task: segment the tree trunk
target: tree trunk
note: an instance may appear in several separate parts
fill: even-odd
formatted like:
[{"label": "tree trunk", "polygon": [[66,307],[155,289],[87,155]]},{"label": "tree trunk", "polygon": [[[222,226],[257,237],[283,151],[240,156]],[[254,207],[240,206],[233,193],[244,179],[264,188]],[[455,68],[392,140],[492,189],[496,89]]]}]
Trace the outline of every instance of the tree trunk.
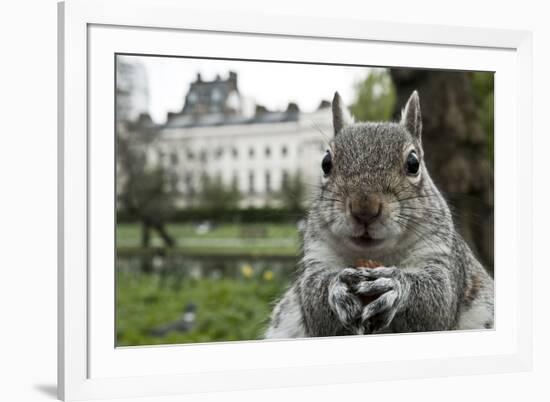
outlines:
[{"label": "tree trunk", "polygon": [[422,139],[428,168],[436,184],[446,197],[454,213],[455,226],[485,266],[492,272],[493,268],[493,166],[488,150],[488,134],[482,130],[475,102],[470,73],[462,72],[443,72],[406,69],[391,69],[391,75],[396,87],[397,97],[395,116],[399,116],[401,111],[412,91],[416,89],[420,96],[423,124]]},{"label": "tree trunk", "polygon": [[163,240],[166,247],[173,247],[175,243],[175,242],[172,236],[167,232],[163,223],[159,222],[153,222],[152,226],[155,228]]},{"label": "tree trunk", "polygon": [[142,223],[142,243],[141,241],[142,248],[148,248],[150,244],[151,234],[151,230],[156,230],[160,236],[164,243],[166,247],[174,247],[175,242],[172,236],[167,232],[163,223],[157,220],[149,218],[143,218]]},{"label": "tree trunk", "polygon": [[142,223],[142,230],[141,245],[143,249],[145,249],[149,247],[150,243],[150,236],[151,228],[149,223],[148,220],[143,220]]}]

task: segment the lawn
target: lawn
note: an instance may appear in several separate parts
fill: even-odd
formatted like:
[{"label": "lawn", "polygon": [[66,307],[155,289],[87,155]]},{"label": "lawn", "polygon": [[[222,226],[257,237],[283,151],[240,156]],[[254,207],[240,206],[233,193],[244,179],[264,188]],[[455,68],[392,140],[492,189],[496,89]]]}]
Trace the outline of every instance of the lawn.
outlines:
[{"label": "lawn", "polygon": [[[273,304],[281,295],[288,284],[288,279],[264,272],[253,273],[244,272],[241,278],[199,279],[186,278],[181,281],[174,277],[167,280],[155,274],[140,274],[124,272],[117,272],[116,328],[117,336],[117,346],[131,346],[144,345],[247,340],[261,339],[268,321]],[[191,330],[184,332],[172,331],[160,336],[154,334],[154,329],[179,320],[185,306],[191,303],[197,306],[195,323]]]},{"label": "lawn", "polygon": [[[183,224],[167,224],[167,231],[176,239],[176,247],[170,251],[188,255],[241,255],[260,256],[264,255],[281,256],[296,256],[299,252],[299,235],[296,225],[291,223],[279,224],[275,223],[261,224],[222,224],[206,229],[187,223]],[[117,250],[122,254],[142,252],[140,243],[141,227],[137,224],[118,224],[116,232],[117,240]],[[157,233],[153,231],[152,244],[155,248],[162,246],[162,242]]]},{"label": "lawn", "polygon": [[[168,224],[166,229],[175,238],[176,246],[165,250],[157,233],[152,234],[152,248],[144,249],[140,245],[141,227],[137,224],[117,224],[116,330],[117,346],[125,346],[247,340],[260,339],[263,335],[274,303],[282,294],[292,279],[298,260],[300,239],[296,225],[275,223],[261,224],[242,224],[196,225],[182,224]],[[157,331],[181,320],[186,305],[196,305],[195,321],[190,330]]]}]

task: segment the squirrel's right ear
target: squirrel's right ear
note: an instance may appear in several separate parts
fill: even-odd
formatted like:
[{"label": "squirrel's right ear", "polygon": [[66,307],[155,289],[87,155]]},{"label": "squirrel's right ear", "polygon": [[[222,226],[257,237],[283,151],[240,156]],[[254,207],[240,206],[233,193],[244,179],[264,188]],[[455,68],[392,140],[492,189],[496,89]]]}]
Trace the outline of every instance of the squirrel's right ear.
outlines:
[{"label": "squirrel's right ear", "polygon": [[407,128],[407,129],[415,138],[420,139],[421,137],[422,126],[422,122],[420,106],[420,102],[418,92],[415,90],[409,98],[405,107],[402,111],[401,124]]},{"label": "squirrel's right ear", "polygon": [[344,127],[348,125],[353,123],[353,119],[347,108],[343,104],[342,100],[338,92],[335,93],[332,103],[332,109],[333,121],[334,133],[336,136],[340,130]]}]

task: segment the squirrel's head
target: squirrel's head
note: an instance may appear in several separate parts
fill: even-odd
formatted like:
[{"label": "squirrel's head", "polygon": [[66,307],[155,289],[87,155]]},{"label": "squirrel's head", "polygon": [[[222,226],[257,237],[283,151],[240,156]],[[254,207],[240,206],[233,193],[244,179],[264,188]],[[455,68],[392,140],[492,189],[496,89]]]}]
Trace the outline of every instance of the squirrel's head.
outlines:
[{"label": "squirrel's head", "polygon": [[386,122],[382,123],[365,122],[355,123],[343,105],[340,96],[336,92],[332,105],[334,130],[335,136],[330,148],[324,156],[320,164],[323,172],[323,178],[317,206],[317,212],[327,228],[339,238],[349,238],[354,247],[378,247],[391,241],[395,244],[405,233],[414,231],[418,220],[423,218],[426,211],[421,205],[428,205],[421,199],[428,196],[431,191],[426,183],[431,181],[427,175],[423,157],[421,138],[422,125],[419,98],[416,90],[410,97],[402,112],[401,122],[397,123]]}]

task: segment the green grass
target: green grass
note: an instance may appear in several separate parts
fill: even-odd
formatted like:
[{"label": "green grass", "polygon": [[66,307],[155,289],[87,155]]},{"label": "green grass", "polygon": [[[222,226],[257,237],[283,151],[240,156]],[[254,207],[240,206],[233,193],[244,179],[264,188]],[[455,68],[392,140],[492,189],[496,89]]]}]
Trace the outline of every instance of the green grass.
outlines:
[{"label": "green grass", "polygon": [[[127,346],[224,341],[252,340],[261,338],[270,315],[273,303],[283,292],[288,279],[276,277],[265,277],[261,271],[238,279],[204,279],[196,280],[188,278],[179,281],[174,278],[162,279],[159,275],[123,272],[118,272],[116,309],[117,317],[117,346]],[[197,316],[196,325],[191,331],[184,333],[172,331],[163,337],[152,336],[150,331],[158,326],[178,320],[185,305],[191,302],[197,305]]]},{"label": "green grass", "polygon": [[[279,224],[271,223],[267,224],[219,224],[206,234],[197,234],[193,224],[167,224],[167,231],[176,239],[176,246],[173,251],[184,255],[241,255],[260,256],[264,255],[285,256],[296,256],[299,251],[299,235],[295,224]],[[141,228],[139,224],[118,224],[116,232],[117,238],[117,248],[120,253],[127,254],[140,251],[140,244]],[[153,232],[152,245],[158,247],[163,245],[157,233]]]},{"label": "green grass", "polygon": [[[166,228],[176,241],[176,247],[159,250],[163,245],[157,234],[152,232],[152,248],[144,249],[140,245],[141,229],[139,224],[117,224],[117,252],[120,263],[117,268],[116,312],[117,346],[128,346],[245,340],[252,340],[261,338],[267,324],[274,301],[281,296],[289,282],[295,266],[290,257],[297,257],[299,252],[299,236],[295,224],[221,224],[204,234],[198,234],[193,224],[169,224]],[[178,321],[187,303],[194,303],[198,306],[196,326],[190,331],[185,333],[173,331],[161,337],[154,336],[151,331],[160,326]],[[223,258],[231,256],[239,256],[235,261],[246,261],[226,270],[222,277],[216,279],[208,266],[209,257],[218,264],[236,264]],[[161,255],[165,263],[160,271],[143,271],[143,267],[126,263],[130,261],[151,261]],[[203,276],[199,279],[192,279],[193,256],[201,257],[197,261],[203,261]],[[269,257],[281,257],[290,263],[288,267],[281,268],[280,261],[271,263]],[[260,257],[251,259],[262,263],[247,263],[249,257]]]},{"label": "green grass", "polygon": [[[216,257],[231,256],[262,257],[268,256],[273,257],[298,257],[299,251],[298,246],[280,247],[274,247],[258,245],[248,245],[239,247],[226,247],[216,246],[215,248],[208,246],[200,247],[196,246],[190,247],[178,247],[168,250],[162,249],[163,254],[167,256],[173,255],[180,256],[218,256]],[[146,249],[131,247],[125,247],[117,246],[117,252],[118,256],[125,256],[146,255],[154,253],[161,248]]]}]

